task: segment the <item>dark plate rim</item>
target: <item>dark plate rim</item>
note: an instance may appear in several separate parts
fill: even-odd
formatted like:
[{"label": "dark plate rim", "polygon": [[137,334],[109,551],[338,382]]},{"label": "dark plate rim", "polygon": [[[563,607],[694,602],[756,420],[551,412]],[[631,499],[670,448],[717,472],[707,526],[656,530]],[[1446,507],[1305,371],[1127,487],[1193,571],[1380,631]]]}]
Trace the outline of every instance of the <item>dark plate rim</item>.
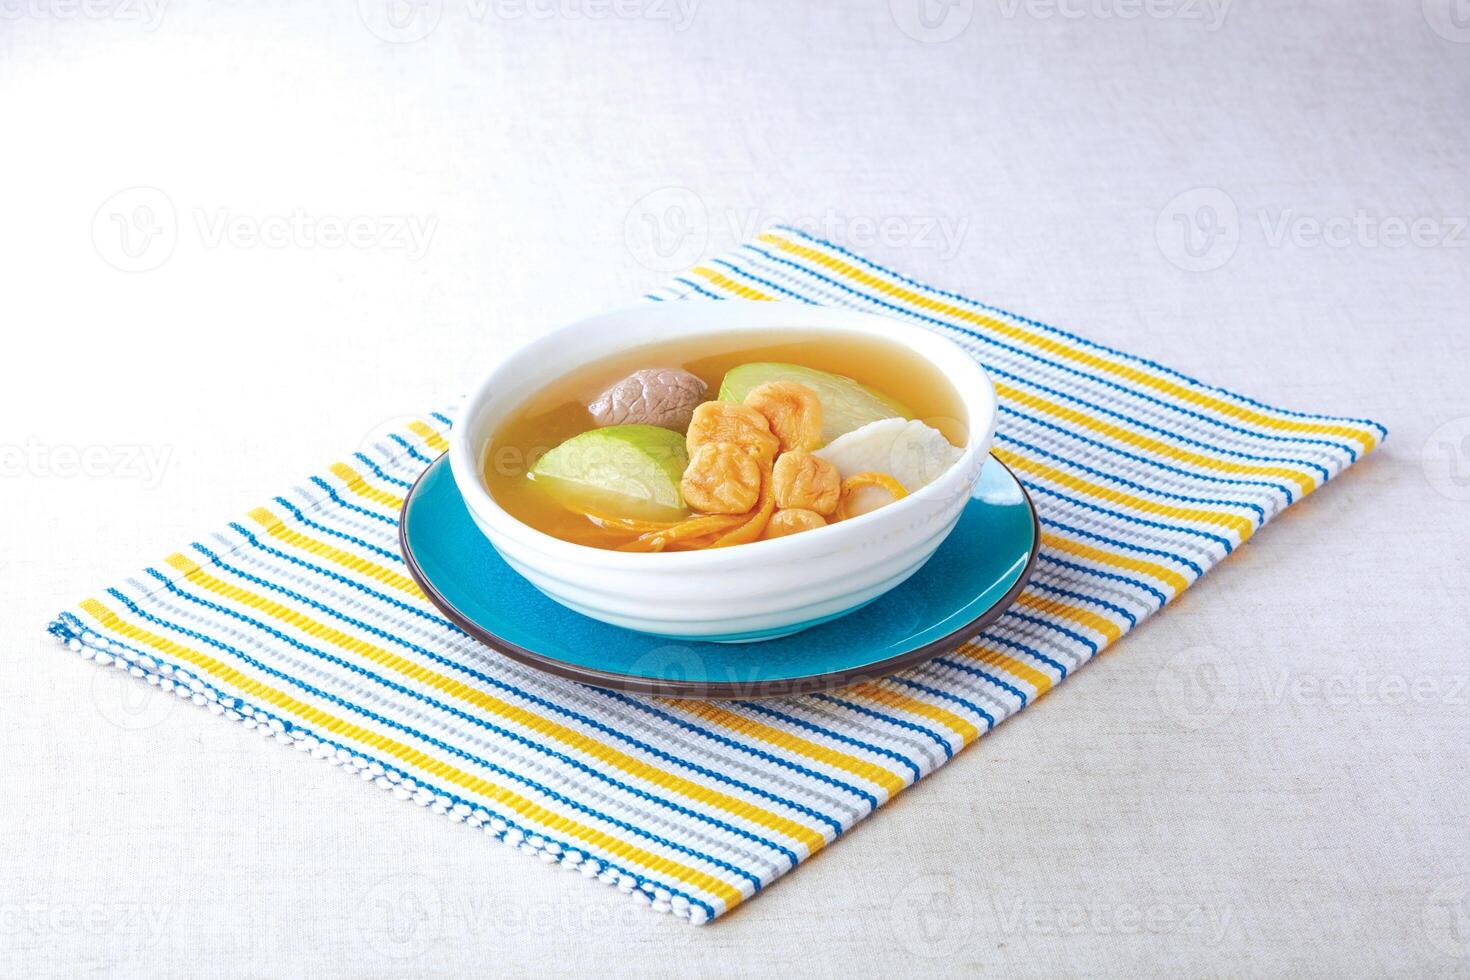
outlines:
[{"label": "dark plate rim", "polygon": [[1032,520],[1032,539],[1027,563],[1008,592],[974,619],[943,637],[876,663],[849,669],[746,684],[730,682],[663,681],[637,677],[570,664],[510,643],[470,620],[440,593],[418,564],[408,543],[408,509],[423,480],[435,467],[444,463],[445,454],[440,455],[417,477],[404,498],[399,517],[399,547],[411,577],[431,603],[465,633],[493,651],[530,667],[584,684],[633,694],[712,700],[748,700],[797,695],[835,689],[866,680],[874,680],[943,655],[975,636],[1007,611],[1030,580],[1038,558],[1041,532],[1037,512],[1030,494],[1008,466],[992,453],[990,458],[1005,469],[1020,489]]}]

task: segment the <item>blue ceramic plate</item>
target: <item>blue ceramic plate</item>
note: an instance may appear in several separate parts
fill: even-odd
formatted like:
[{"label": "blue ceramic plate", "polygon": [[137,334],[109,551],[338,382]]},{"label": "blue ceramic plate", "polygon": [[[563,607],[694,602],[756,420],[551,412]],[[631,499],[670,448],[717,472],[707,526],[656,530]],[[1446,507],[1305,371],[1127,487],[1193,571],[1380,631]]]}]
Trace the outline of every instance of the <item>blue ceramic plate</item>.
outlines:
[{"label": "blue ceramic plate", "polygon": [[755,643],[712,643],[671,640],[608,625],[574,612],[547,598],[508,566],[472,522],[444,457],[430,465],[409,493],[401,514],[400,541],[409,572],[430,600],[458,626],[499,653],[539,669],[588,684],[638,693],[697,698],[759,698],[829,689],[894,672],[948,652],[998,618],[1018,595],[1033,570],[1039,534],[1034,508],[1025,490],[1002,463],[991,457],[957,525],[931,559],[907,581],[856,612],[787,637]]}]

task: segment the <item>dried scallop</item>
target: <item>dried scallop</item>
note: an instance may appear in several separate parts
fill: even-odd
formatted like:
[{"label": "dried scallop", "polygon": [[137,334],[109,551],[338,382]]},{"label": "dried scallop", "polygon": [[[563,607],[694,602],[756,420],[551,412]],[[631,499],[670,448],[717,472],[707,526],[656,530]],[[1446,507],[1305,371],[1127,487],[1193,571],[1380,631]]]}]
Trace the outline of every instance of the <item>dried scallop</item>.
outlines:
[{"label": "dried scallop", "polygon": [[820,514],[811,510],[799,508],[778,510],[770,519],[763,534],[763,539],[778,538],[826,526],[827,520]]},{"label": "dried scallop", "polygon": [[743,514],[751,510],[759,499],[762,482],[762,473],[756,459],[741,446],[731,442],[710,442],[703,444],[695,451],[681,482],[681,491],[686,502],[699,511],[709,514]]},{"label": "dried scallop", "polygon": [[772,487],[778,507],[784,509],[804,509],[828,517],[836,510],[841,490],[841,477],[835,465],[819,456],[804,452],[785,452],[776,460],[772,476]]},{"label": "dried scallop", "polygon": [[808,387],[797,382],[784,380],[764,383],[751,390],[742,403],[761,414],[778,440],[782,452],[814,450],[822,443],[822,407],[817,395]]},{"label": "dried scallop", "polygon": [[686,437],[686,443],[691,459],[701,446],[712,443],[734,443],[766,465],[771,463],[779,450],[779,444],[765,417],[752,408],[726,402],[713,401],[701,404],[694,411]]}]

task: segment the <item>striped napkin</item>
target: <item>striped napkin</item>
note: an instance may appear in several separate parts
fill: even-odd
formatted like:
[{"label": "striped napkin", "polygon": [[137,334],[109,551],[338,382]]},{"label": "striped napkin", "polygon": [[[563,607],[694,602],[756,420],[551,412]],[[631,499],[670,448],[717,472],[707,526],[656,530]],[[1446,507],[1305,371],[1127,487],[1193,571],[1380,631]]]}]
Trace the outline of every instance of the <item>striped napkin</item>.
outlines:
[{"label": "striped napkin", "polygon": [[651,299],[791,300],[876,312],[922,324],[956,341],[983,363],[994,380],[1001,408],[994,452],[1024,481],[1039,510],[1043,547],[1033,580],[1007,615],[962,649],[903,674],[825,694],[740,704],[668,701],[589,688],[532,670],[487,651],[438,614],[409,579],[397,548],[396,520],[403,493],[445,445],[451,418],[435,413],[318,473],[296,488],[58,617],[49,629],[70,649],[102,666],[112,666],[521,851],[619,888],[655,908],[702,924],[754,895],[1058,683],[1162,607],[1276,515],[1373,449],[1387,431],[1371,421],[1294,413],[1272,408],[1047,326],[914,281],[792,228],[776,227],[731,254],[698,266]]}]

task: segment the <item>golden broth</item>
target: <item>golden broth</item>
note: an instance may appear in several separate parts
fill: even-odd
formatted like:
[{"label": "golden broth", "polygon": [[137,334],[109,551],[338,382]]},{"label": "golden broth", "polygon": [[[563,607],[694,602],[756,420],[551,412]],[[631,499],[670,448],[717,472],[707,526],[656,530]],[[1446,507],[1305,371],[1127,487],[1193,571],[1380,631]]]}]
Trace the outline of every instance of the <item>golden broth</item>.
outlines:
[{"label": "golden broth", "polygon": [[571,372],[532,395],[493,435],[484,458],[484,482],[496,501],[512,516],[543,532],[574,543],[610,549],[629,540],[629,533],[605,531],[567,508],[526,475],[541,455],[566,440],[596,426],[586,407],[600,393],[636,370],[653,367],[682,367],[708,384],[707,398],[714,399],[727,370],[751,362],[788,362],[849,377],[905,405],[913,415],[938,429],[955,445],[963,448],[968,438],[963,402],[943,374],[923,358],[903,346],[879,338],[827,331],[730,331],[633,348]]}]

